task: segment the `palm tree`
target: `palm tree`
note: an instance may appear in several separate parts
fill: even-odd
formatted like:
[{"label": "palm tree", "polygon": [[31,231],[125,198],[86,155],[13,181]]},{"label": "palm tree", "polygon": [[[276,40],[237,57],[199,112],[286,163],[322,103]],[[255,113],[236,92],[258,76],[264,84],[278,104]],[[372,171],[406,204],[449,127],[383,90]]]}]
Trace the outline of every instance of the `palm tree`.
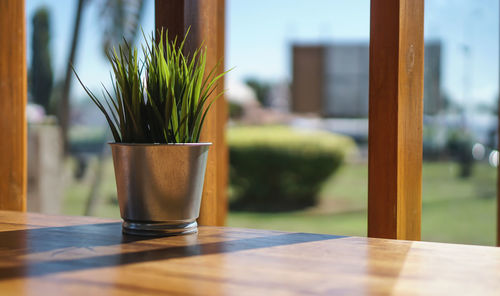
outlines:
[{"label": "palm tree", "polygon": [[100,7],[100,16],[101,26],[103,29],[102,41],[103,51],[105,53],[113,47],[125,41],[130,44],[134,43],[139,31],[141,19],[144,13],[144,9],[145,5],[143,0],[105,0]]},{"label": "palm tree", "polygon": [[86,4],[86,0],[78,0],[75,21],[73,29],[73,33],[66,71],[62,94],[61,99],[59,106],[59,120],[61,127],[62,133],[63,151],[66,156],[69,151],[68,133],[69,127],[70,104],[69,95],[72,79],[72,66],[74,63],[77,48],[79,39],[81,23],[81,19],[85,4]]},{"label": "palm tree", "polygon": [[[144,0],[106,0],[101,3],[99,20],[103,29],[102,41],[103,53],[105,53],[125,40],[129,44],[133,44],[138,34],[141,20],[144,13]],[[101,150],[97,167],[88,197],[84,215],[92,215],[95,211],[98,201],[100,184],[101,184],[106,152],[108,151],[104,145]]]},{"label": "palm tree", "polygon": [[[105,0],[97,3],[101,4],[99,20],[102,22],[103,33],[102,46],[105,51],[125,40],[130,43],[133,43],[139,30],[139,26],[144,10],[144,0]],[[69,95],[73,78],[71,65],[75,64],[75,57],[78,46],[81,27],[81,20],[84,9],[90,0],[78,0],[71,44],[61,99],[59,106],[59,119],[62,132],[63,150],[66,156],[69,151],[68,137],[70,114],[70,100]]]}]

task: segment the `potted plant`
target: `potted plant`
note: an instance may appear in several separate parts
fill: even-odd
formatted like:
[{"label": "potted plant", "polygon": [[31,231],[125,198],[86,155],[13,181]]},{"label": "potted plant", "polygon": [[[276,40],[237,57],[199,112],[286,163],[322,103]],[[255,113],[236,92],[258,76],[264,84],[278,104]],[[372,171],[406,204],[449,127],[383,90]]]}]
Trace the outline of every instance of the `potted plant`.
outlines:
[{"label": "potted plant", "polygon": [[216,87],[217,82],[226,72],[216,75],[217,65],[205,75],[206,61],[206,48],[199,47],[193,54],[184,54],[183,49],[186,38],[178,45],[177,40],[169,43],[167,34],[160,31],[158,37],[150,37],[143,48],[143,59],[138,58],[138,49],[125,43],[107,54],[112,68],[113,95],[103,86],[103,99],[100,99],[85,86],[77,75],[79,81],[91,99],[103,113],[108,123],[115,141],[111,145],[117,188],[117,192],[124,233],[149,236],[186,234],[196,232],[204,180],[208,150],[211,143],[200,143],[199,139],[206,115],[217,96],[213,100],[208,101]]}]

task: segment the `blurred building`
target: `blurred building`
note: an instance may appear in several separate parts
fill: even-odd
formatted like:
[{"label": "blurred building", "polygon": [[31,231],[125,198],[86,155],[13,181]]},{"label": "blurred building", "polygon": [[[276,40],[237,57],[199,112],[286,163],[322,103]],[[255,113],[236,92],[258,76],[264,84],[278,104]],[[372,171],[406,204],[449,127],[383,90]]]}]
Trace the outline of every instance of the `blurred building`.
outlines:
[{"label": "blurred building", "polygon": [[441,74],[441,43],[438,41],[431,42],[427,41],[425,47],[424,74],[424,113],[430,115],[435,115],[445,107],[444,96],[442,97],[440,80]]},{"label": "blurred building", "polygon": [[[300,45],[293,45],[293,75],[291,109],[294,113],[304,113],[315,114],[325,117],[354,118],[364,118],[368,116],[369,66],[369,47],[367,43],[351,43],[349,44],[337,44],[306,46]],[[440,87],[441,65],[441,45],[439,41],[426,42],[425,50],[424,81],[424,113],[431,115],[439,112],[443,106]]]},{"label": "blurred building", "polygon": [[289,112],[290,108],[290,88],[289,83],[284,81],[280,82],[271,84],[267,98],[267,103],[270,108],[277,111],[284,112]]}]

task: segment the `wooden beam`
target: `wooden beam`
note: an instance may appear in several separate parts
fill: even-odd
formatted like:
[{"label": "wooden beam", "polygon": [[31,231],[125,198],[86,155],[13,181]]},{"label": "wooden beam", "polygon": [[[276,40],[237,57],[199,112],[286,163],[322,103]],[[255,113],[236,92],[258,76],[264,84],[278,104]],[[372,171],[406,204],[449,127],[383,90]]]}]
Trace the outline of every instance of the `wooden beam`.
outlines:
[{"label": "wooden beam", "polygon": [[[224,50],[224,0],[207,1],[201,0],[155,0],[155,21],[157,30],[163,28],[168,30],[170,39],[176,38],[183,38],[187,29],[191,28],[185,47],[186,52],[192,52],[203,43],[207,48],[207,69],[214,67],[223,58]],[[222,96],[212,107],[206,118],[201,141],[214,143],[209,152],[200,217],[197,222],[201,225],[223,225],[225,221],[227,206],[226,190],[228,171],[227,149],[224,137],[224,133],[227,113],[225,100]],[[219,92],[223,89],[223,83],[217,87]],[[223,72],[223,62],[218,71]]]},{"label": "wooden beam", "polygon": [[370,54],[369,127],[369,185],[368,208],[368,236],[372,237],[419,240],[421,232],[421,193],[422,169],[423,78],[424,45],[423,38],[424,14],[424,0],[371,0]]},{"label": "wooden beam", "polygon": [[25,115],[26,111],[27,85],[25,30],[25,0],[1,0],[0,5],[0,140],[0,210],[11,210],[26,211],[27,174],[26,163],[27,124]]}]

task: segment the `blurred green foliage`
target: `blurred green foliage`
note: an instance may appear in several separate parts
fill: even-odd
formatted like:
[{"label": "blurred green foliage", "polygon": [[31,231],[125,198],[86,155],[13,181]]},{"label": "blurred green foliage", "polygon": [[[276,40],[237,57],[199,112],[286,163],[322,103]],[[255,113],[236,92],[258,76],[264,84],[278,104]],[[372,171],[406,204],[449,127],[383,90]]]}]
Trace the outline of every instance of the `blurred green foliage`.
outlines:
[{"label": "blurred green foliage", "polygon": [[472,153],[473,140],[471,135],[465,131],[460,130],[456,130],[451,132],[448,136],[446,146],[449,153],[460,165],[460,171],[458,176],[462,178],[467,178],[471,176],[473,168],[474,162],[473,158]]},{"label": "blurred green foliage", "polygon": [[49,108],[51,95],[53,84],[53,73],[51,63],[50,38],[50,15],[48,9],[45,7],[40,7],[35,13],[32,19],[33,28],[32,39],[32,56],[29,74],[29,89],[35,103],[43,107],[47,113],[52,112]]},{"label": "blurred green foliage", "polygon": [[230,159],[231,209],[269,212],[294,210],[316,205],[319,190],[324,181],[337,171],[347,153],[356,147],[350,138],[325,132],[315,131],[303,131],[281,126],[256,126],[254,127],[233,127],[228,132],[228,139]]},{"label": "blurred green foliage", "polygon": [[249,78],[245,80],[246,85],[250,87],[255,93],[257,99],[263,107],[264,106],[268,106],[268,98],[269,92],[271,88],[271,84],[267,82],[259,80],[260,79],[254,78]]},{"label": "blurred green foliage", "polygon": [[228,107],[229,117],[232,119],[237,119],[241,118],[244,114],[244,110],[242,106],[241,105],[236,103],[228,102]]}]

